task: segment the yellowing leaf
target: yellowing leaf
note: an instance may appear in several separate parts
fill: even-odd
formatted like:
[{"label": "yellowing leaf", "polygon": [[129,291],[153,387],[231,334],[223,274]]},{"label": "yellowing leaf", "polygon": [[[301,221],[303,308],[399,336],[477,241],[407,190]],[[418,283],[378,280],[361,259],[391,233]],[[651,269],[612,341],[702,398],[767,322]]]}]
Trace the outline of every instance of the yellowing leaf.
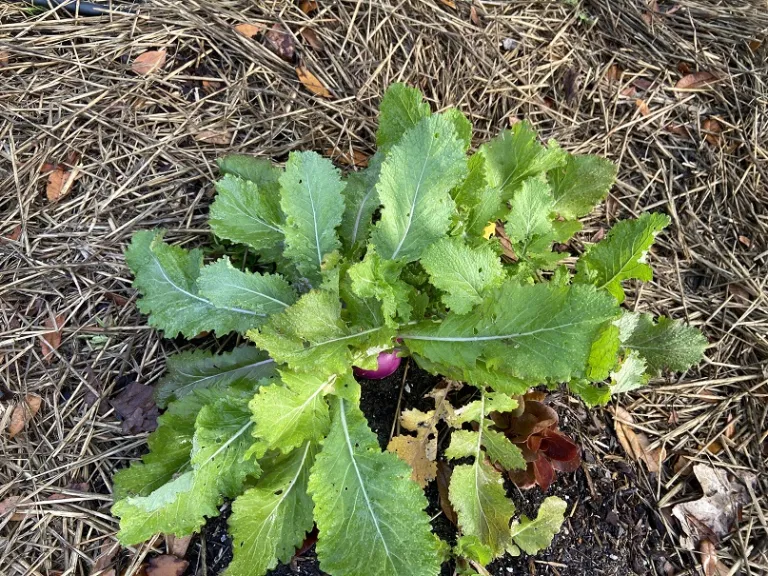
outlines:
[{"label": "yellowing leaf", "polygon": [[12,438],[22,431],[37,413],[41,407],[42,398],[35,394],[27,394],[22,402],[17,405],[12,413],[10,422],[8,426],[8,433],[10,438]]},{"label": "yellowing leaf", "polygon": [[333,97],[333,95],[313,73],[308,70],[305,66],[302,65],[295,68],[297,76],[306,89],[318,96],[329,99]]},{"label": "yellowing leaf", "polygon": [[496,222],[490,222],[483,230],[482,234],[483,238],[490,239],[495,235],[496,231]]},{"label": "yellowing leaf", "polygon": [[434,459],[430,460],[426,448],[434,442],[436,452],[436,438],[429,440],[425,443],[420,437],[415,437],[407,435],[400,435],[392,438],[387,446],[387,450],[396,454],[402,460],[409,464],[413,470],[411,478],[423,488],[436,477],[437,471],[437,465]]},{"label": "yellowing leaf", "polygon": [[146,76],[162,68],[166,61],[167,53],[165,49],[154,51],[148,51],[138,56],[134,61],[131,67],[131,70],[138,75]]},{"label": "yellowing leaf", "polygon": [[54,203],[66,196],[70,193],[75,182],[79,175],[79,170],[76,168],[72,170],[67,170],[64,166],[60,165],[49,174],[46,189],[46,196],[49,202]]},{"label": "yellowing leaf", "polygon": [[247,38],[252,38],[264,30],[264,26],[259,24],[240,23],[234,27],[235,31],[241,35]]}]

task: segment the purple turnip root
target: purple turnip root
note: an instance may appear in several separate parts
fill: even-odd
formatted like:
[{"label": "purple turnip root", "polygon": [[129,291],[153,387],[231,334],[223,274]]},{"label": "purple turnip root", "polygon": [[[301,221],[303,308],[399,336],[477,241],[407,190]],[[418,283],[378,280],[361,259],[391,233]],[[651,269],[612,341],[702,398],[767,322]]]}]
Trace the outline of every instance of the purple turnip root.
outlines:
[{"label": "purple turnip root", "polygon": [[368,370],[356,367],[353,367],[354,375],[368,379],[382,379],[387,377],[394,373],[398,368],[401,362],[401,358],[397,354],[397,350],[380,353],[377,360],[378,364],[377,369],[373,370]]}]

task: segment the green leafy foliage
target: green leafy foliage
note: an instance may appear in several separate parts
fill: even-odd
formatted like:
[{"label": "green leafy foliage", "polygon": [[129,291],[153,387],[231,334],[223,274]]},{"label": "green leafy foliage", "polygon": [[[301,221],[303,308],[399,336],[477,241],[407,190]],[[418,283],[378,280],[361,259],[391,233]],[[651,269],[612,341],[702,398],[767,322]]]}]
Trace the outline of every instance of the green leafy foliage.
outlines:
[{"label": "green leafy foliage", "polygon": [[[226,498],[233,500],[229,525],[235,549],[228,576],[261,575],[290,558],[315,523],[319,530],[317,550],[322,570],[335,576],[438,575],[448,547],[431,533],[426,501],[406,462],[383,450],[360,410],[361,388],[352,375],[352,366],[376,370],[381,351],[409,355],[425,370],[475,386],[475,396],[456,409],[445,402],[439,416],[453,430],[445,454],[454,465],[447,495],[457,514],[459,534],[452,553],[483,566],[502,554],[533,553],[548,546],[563,520],[564,502],[546,498],[534,520],[516,515],[501,473],[529,472],[531,451],[501,418],[517,411],[519,397],[532,386],[565,384],[589,406],[606,404],[612,396],[641,387],[662,370],[686,370],[699,362],[707,343],[698,330],[666,318],[622,311],[623,281],[651,279],[648,255],[652,242],[670,221],[664,214],[649,214],[618,224],[574,264],[569,240],[582,229],[579,219],[605,198],[617,174],[614,164],[600,157],[570,155],[553,141],[544,145],[527,123],[520,123],[470,154],[473,126],[457,108],[434,114],[417,89],[395,83],[382,98],[377,150],[366,169],[343,176],[328,160],[313,152],[291,152],[284,169],[262,159],[239,155],[223,157],[209,221],[217,241],[214,261],[201,248],[187,249],[164,242],[162,231],[138,231],[126,251],[142,313],[168,337],[216,334],[218,353],[192,350],[169,357],[167,374],[156,387],[157,404],[166,409],[148,440],[150,453],[115,475],[113,513],[120,517],[120,541],[135,545],[159,533],[187,535],[199,530]],[[537,403],[528,401],[517,413],[521,420]],[[255,344],[233,346],[243,334]],[[421,446],[439,445],[431,438]]]}]

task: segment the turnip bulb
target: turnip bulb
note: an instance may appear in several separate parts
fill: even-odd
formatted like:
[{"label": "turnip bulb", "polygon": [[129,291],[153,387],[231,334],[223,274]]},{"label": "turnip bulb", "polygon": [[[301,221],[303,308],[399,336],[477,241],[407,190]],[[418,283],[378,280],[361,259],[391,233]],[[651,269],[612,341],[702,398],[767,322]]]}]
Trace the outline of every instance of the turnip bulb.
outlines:
[{"label": "turnip bulb", "polygon": [[397,350],[380,353],[377,359],[377,369],[373,370],[368,370],[356,367],[353,367],[354,375],[368,379],[382,379],[387,377],[394,373],[398,368],[401,362],[401,358],[397,354]]}]

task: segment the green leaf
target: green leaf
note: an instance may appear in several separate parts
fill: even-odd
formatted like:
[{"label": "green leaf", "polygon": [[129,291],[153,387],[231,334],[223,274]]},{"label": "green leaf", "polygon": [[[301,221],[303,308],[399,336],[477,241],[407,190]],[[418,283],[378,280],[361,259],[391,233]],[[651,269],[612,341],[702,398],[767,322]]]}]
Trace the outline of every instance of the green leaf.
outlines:
[{"label": "green leaf", "polygon": [[603,406],[609,402],[611,397],[611,388],[607,386],[596,386],[592,384],[587,380],[581,380],[573,379],[568,385],[571,392],[578,395],[588,407]]},{"label": "green leaf", "polygon": [[162,242],[163,233],[155,231],[141,231],[134,234],[132,241],[125,254],[126,262],[135,274],[133,286],[144,296],[138,301],[138,310],[149,315],[148,324],[165,332],[166,337],[173,338],[180,333],[191,339],[201,332],[215,330],[220,336],[233,331],[244,332],[264,322],[264,315],[235,306],[219,307],[200,295],[196,284],[202,264],[202,253],[198,250],[187,251],[179,247],[168,245]]},{"label": "green leaf", "polygon": [[465,151],[469,149],[471,145],[472,135],[472,125],[469,119],[459,110],[455,108],[449,108],[442,112],[441,114],[450,120],[454,126],[456,134],[463,143]]},{"label": "green leaf", "polygon": [[510,412],[514,410],[518,407],[518,402],[503,392],[489,393],[483,391],[481,399],[469,403],[461,408],[456,410],[450,424],[455,427],[468,422],[481,422],[489,412]]},{"label": "green leaf", "polygon": [[321,376],[313,374],[297,374],[286,371],[280,372],[282,382],[271,386],[261,387],[250,403],[255,423],[254,436],[260,438],[265,449],[280,450],[287,453],[308,441],[317,441],[326,435],[330,424],[329,410],[324,396],[330,392],[337,378],[335,374],[330,376]]},{"label": "green leaf", "polygon": [[341,246],[335,230],[341,222],[344,209],[344,200],[342,194],[345,185],[340,178],[340,174],[331,161],[313,152],[294,152],[290,154],[283,175],[279,178],[282,191],[280,204],[286,216],[286,225],[284,229],[286,245],[284,255],[295,263],[298,270],[312,281],[319,281],[321,268],[325,257]]},{"label": "green leaf", "polygon": [[511,518],[515,511],[514,503],[507,498],[501,474],[478,457],[472,465],[459,465],[454,468],[449,488],[449,499],[457,513],[459,525],[463,534],[477,538],[482,545],[486,546],[491,550],[493,557],[498,557],[513,546],[509,528]]},{"label": "green leaf", "polygon": [[512,524],[511,533],[516,545],[528,554],[534,554],[541,550],[545,549],[550,545],[555,534],[559,531],[562,524],[567,506],[566,502],[556,497],[548,497],[541,503],[536,519],[532,520],[522,515],[520,522],[516,521]]},{"label": "green leaf", "polygon": [[416,261],[431,243],[446,235],[454,209],[454,204],[449,192],[465,177],[467,164],[463,144],[457,137],[453,126],[449,119],[442,116],[431,116],[422,120],[404,135],[400,142],[391,149],[384,162],[377,188],[383,207],[381,219],[374,228],[372,238],[377,251],[383,258]]},{"label": "green leaf", "polygon": [[246,155],[241,155],[233,154],[217,159],[217,163],[220,170],[223,174],[230,174],[251,182],[257,185],[260,190],[276,198],[279,194],[279,178],[282,171],[271,162],[269,160]]},{"label": "green leaf", "polygon": [[684,371],[699,363],[703,357],[708,341],[698,329],[660,315],[656,324],[650,314],[641,314],[637,319],[637,323],[630,335],[623,340],[624,345],[631,350],[637,351],[647,364],[649,373],[655,374],[664,369],[676,371]]},{"label": "green leaf", "polygon": [[546,237],[545,249],[548,250],[553,240],[551,236],[553,229],[551,217],[552,209],[552,197],[549,187],[545,182],[535,179],[529,179],[522,183],[522,188],[512,199],[512,207],[505,228],[506,233],[517,249],[522,254],[526,253],[531,243],[538,237]]},{"label": "green leaf", "polygon": [[282,311],[291,305],[296,300],[296,296],[289,284],[282,276],[275,274],[265,274],[244,272],[234,268],[228,258],[224,257],[212,264],[203,267],[198,280],[200,294],[219,307],[234,306],[268,316]]},{"label": "green leaf", "polygon": [[412,351],[435,363],[456,368],[468,375],[479,365],[478,360],[484,361],[488,369],[497,369],[517,378],[534,383],[553,381],[566,381],[585,372],[592,344],[604,324],[618,316],[618,309],[614,299],[591,286],[579,285],[558,287],[542,284],[521,286],[509,281],[489,295],[484,303],[463,317],[450,312],[440,323],[422,323],[400,335]]},{"label": "green leaf", "polygon": [[[284,217],[281,211],[279,201],[279,189],[275,180],[270,180],[262,186],[233,173],[229,173],[216,183],[217,197],[210,207],[209,224],[214,234],[218,237],[249,246],[268,261],[274,261],[280,258],[284,237],[282,228]],[[270,178],[275,173],[270,170]]]},{"label": "green leaf", "polygon": [[492,462],[499,464],[506,470],[521,469],[525,469],[527,464],[520,449],[515,445],[502,433],[488,428],[486,420],[483,424],[485,428],[483,432],[482,443],[486,453]]},{"label": "green leaf", "polygon": [[396,83],[389,86],[380,104],[379,126],[376,135],[377,145],[379,149],[385,152],[400,141],[403,135],[410,129],[417,125],[421,119],[431,115],[429,104],[423,102],[423,97],[419,90],[400,83]]},{"label": "green leaf", "polygon": [[597,339],[593,342],[588,361],[587,376],[592,382],[599,382],[605,380],[609,375],[611,370],[616,366],[618,359],[618,353],[621,344],[619,338],[619,328],[613,324],[608,324],[602,331]]},{"label": "green leaf", "polygon": [[445,452],[446,458],[453,460],[473,456],[477,453],[479,438],[479,432],[466,430],[453,430],[451,433],[451,441]]},{"label": "green leaf", "polygon": [[407,323],[410,319],[412,308],[409,302],[415,290],[400,278],[404,265],[401,261],[385,260],[381,259],[373,246],[370,246],[363,260],[351,266],[348,271],[351,282],[351,289],[355,295],[361,298],[374,298],[382,303],[381,310],[388,325],[394,327],[398,324],[393,320],[397,317],[401,323]]},{"label": "green leaf", "polygon": [[610,373],[611,379],[611,384],[610,389],[612,394],[624,393],[645,386],[649,378],[645,373],[647,368],[645,359],[641,358],[638,352],[633,349],[622,363],[618,371]]},{"label": "green leaf", "polygon": [[253,442],[248,433],[252,427],[251,416],[246,399],[225,397],[202,408],[196,419],[191,461],[197,474],[208,474],[216,471],[216,491],[228,498],[234,498],[241,493],[246,477],[251,476],[258,477],[262,470],[255,460],[242,458]]},{"label": "green leaf", "polygon": [[547,174],[554,198],[554,211],[565,218],[570,220],[588,215],[596,205],[606,197],[616,178],[617,170],[616,166],[606,158],[590,155],[568,155],[565,164],[552,170]]},{"label": "green leaf", "polygon": [[483,566],[488,565],[493,559],[493,553],[490,547],[483,545],[476,536],[461,536],[458,540],[454,551],[456,556],[466,558],[474,561]]},{"label": "green leaf", "polygon": [[[313,290],[303,296],[292,306],[280,314],[270,317],[269,322],[258,330],[249,332],[248,337],[278,362],[287,364],[296,372],[313,372],[319,369],[324,373],[343,374],[351,368],[353,356],[349,346],[386,347],[392,336],[391,331],[382,326],[361,330],[351,329],[341,320],[341,304],[337,295],[327,291]],[[378,354],[377,350],[370,354]]]},{"label": "green leaf", "polygon": [[278,562],[288,563],[313,526],[313,503],[307,492],[309,473],[315,457],[316,449],[314,443],[306,443],[303,447],[288,454],[269,453],[262,462],[266,472],[255,485],[232,503],[232,514],[228,521],[233,543],[233,558],[224,576],[259,576],[274,568]]},{"label": "green leaf", "polygon": [[164,408],[173,400],[183,398],[196,390],[208,388],[225,388],[239,382],[246,382],[255,387],[259,380],[270,377],[274,373],[275,363],[266,353],[252,346],[243,345],[223,354],[214,354],[209,351],[197,350],[184,352],[170,356],[167,361],[167,372],[155,389],[155,398],[159,408]]},{"label": "green leaf", "polygon": [[484,295],[490,288],[500,285],[506,276],[499,258],[489,246],[471,248],[458,238],[443,238],[428,247],[420,262],[429,274],[433,285],[444,292],[442,302],[456,314],[465,314],[482,301]]},{"label": "green leaf", "polygon": [[376,187],[379,178],[382,162],[384,157],[383,153],[377,153],[370,159],[368,167],[361,171],[351,172],[348,177],[346,186],[344,190],[345,209],[339,231],[343,243],[348,253],[354,256],[361,247],[365,246],[370,234],[372,215],[380,203],[379,197]]},{"label": "green leaf", "polygon": [[500,190],[504,201],[510,200],[523,182],[530,177],[546,172],[565,163],[567,155],[554,141],[549,141],[547,148],[538,142],[536,134],[526,122],[519,122],[513,126],[511,130],[505,130],[497,137],[481,147],[480,151],[486,158],[488,167],[489,183],[494,187]]},{"label": "green leaf", "polygon": [[579,259],[575,281],[594,284],[600,289],[605,289],[615,297],[619,303],[623,302],[625,295],[621,284],[623,280],[633,278],[645,281],[652,281],[652,271],[646,262],[647,253],[659,232],[669,224],[670,220],[668,216],[656,213],[645,213],[639,219],[619,221],[601,242],[593,246]]},{"label": "green leaf", "polygon": [[[318,456],[309,481],[309,489],[315,503],[315,518],[319,531],[317,554],[324,571],[339,576],[399,576],[403,574],[438,575],[440,568],[438,541],[432,535],[428,516],[424,511],[428,503],[417,484],[411,480],[411,468],[394,454],[380,451],[376,436],[368,427],[363,415],[355,405],[343,399],[336,399],[330,433]],[[364,554],[349,552],[364,550]]]},{"label": "green leaf", "polygon": [[489,185],[487,178],[485,157],[479,152],[469,158],[468,165],[468,175],[459,187],[454,189],[453,196],[459,212],[459,218],[464,224],[467,234],[476,237],[481,237],[489,223],[494,221],[500,217],[504,209],[501,198],[500,190]]}]

